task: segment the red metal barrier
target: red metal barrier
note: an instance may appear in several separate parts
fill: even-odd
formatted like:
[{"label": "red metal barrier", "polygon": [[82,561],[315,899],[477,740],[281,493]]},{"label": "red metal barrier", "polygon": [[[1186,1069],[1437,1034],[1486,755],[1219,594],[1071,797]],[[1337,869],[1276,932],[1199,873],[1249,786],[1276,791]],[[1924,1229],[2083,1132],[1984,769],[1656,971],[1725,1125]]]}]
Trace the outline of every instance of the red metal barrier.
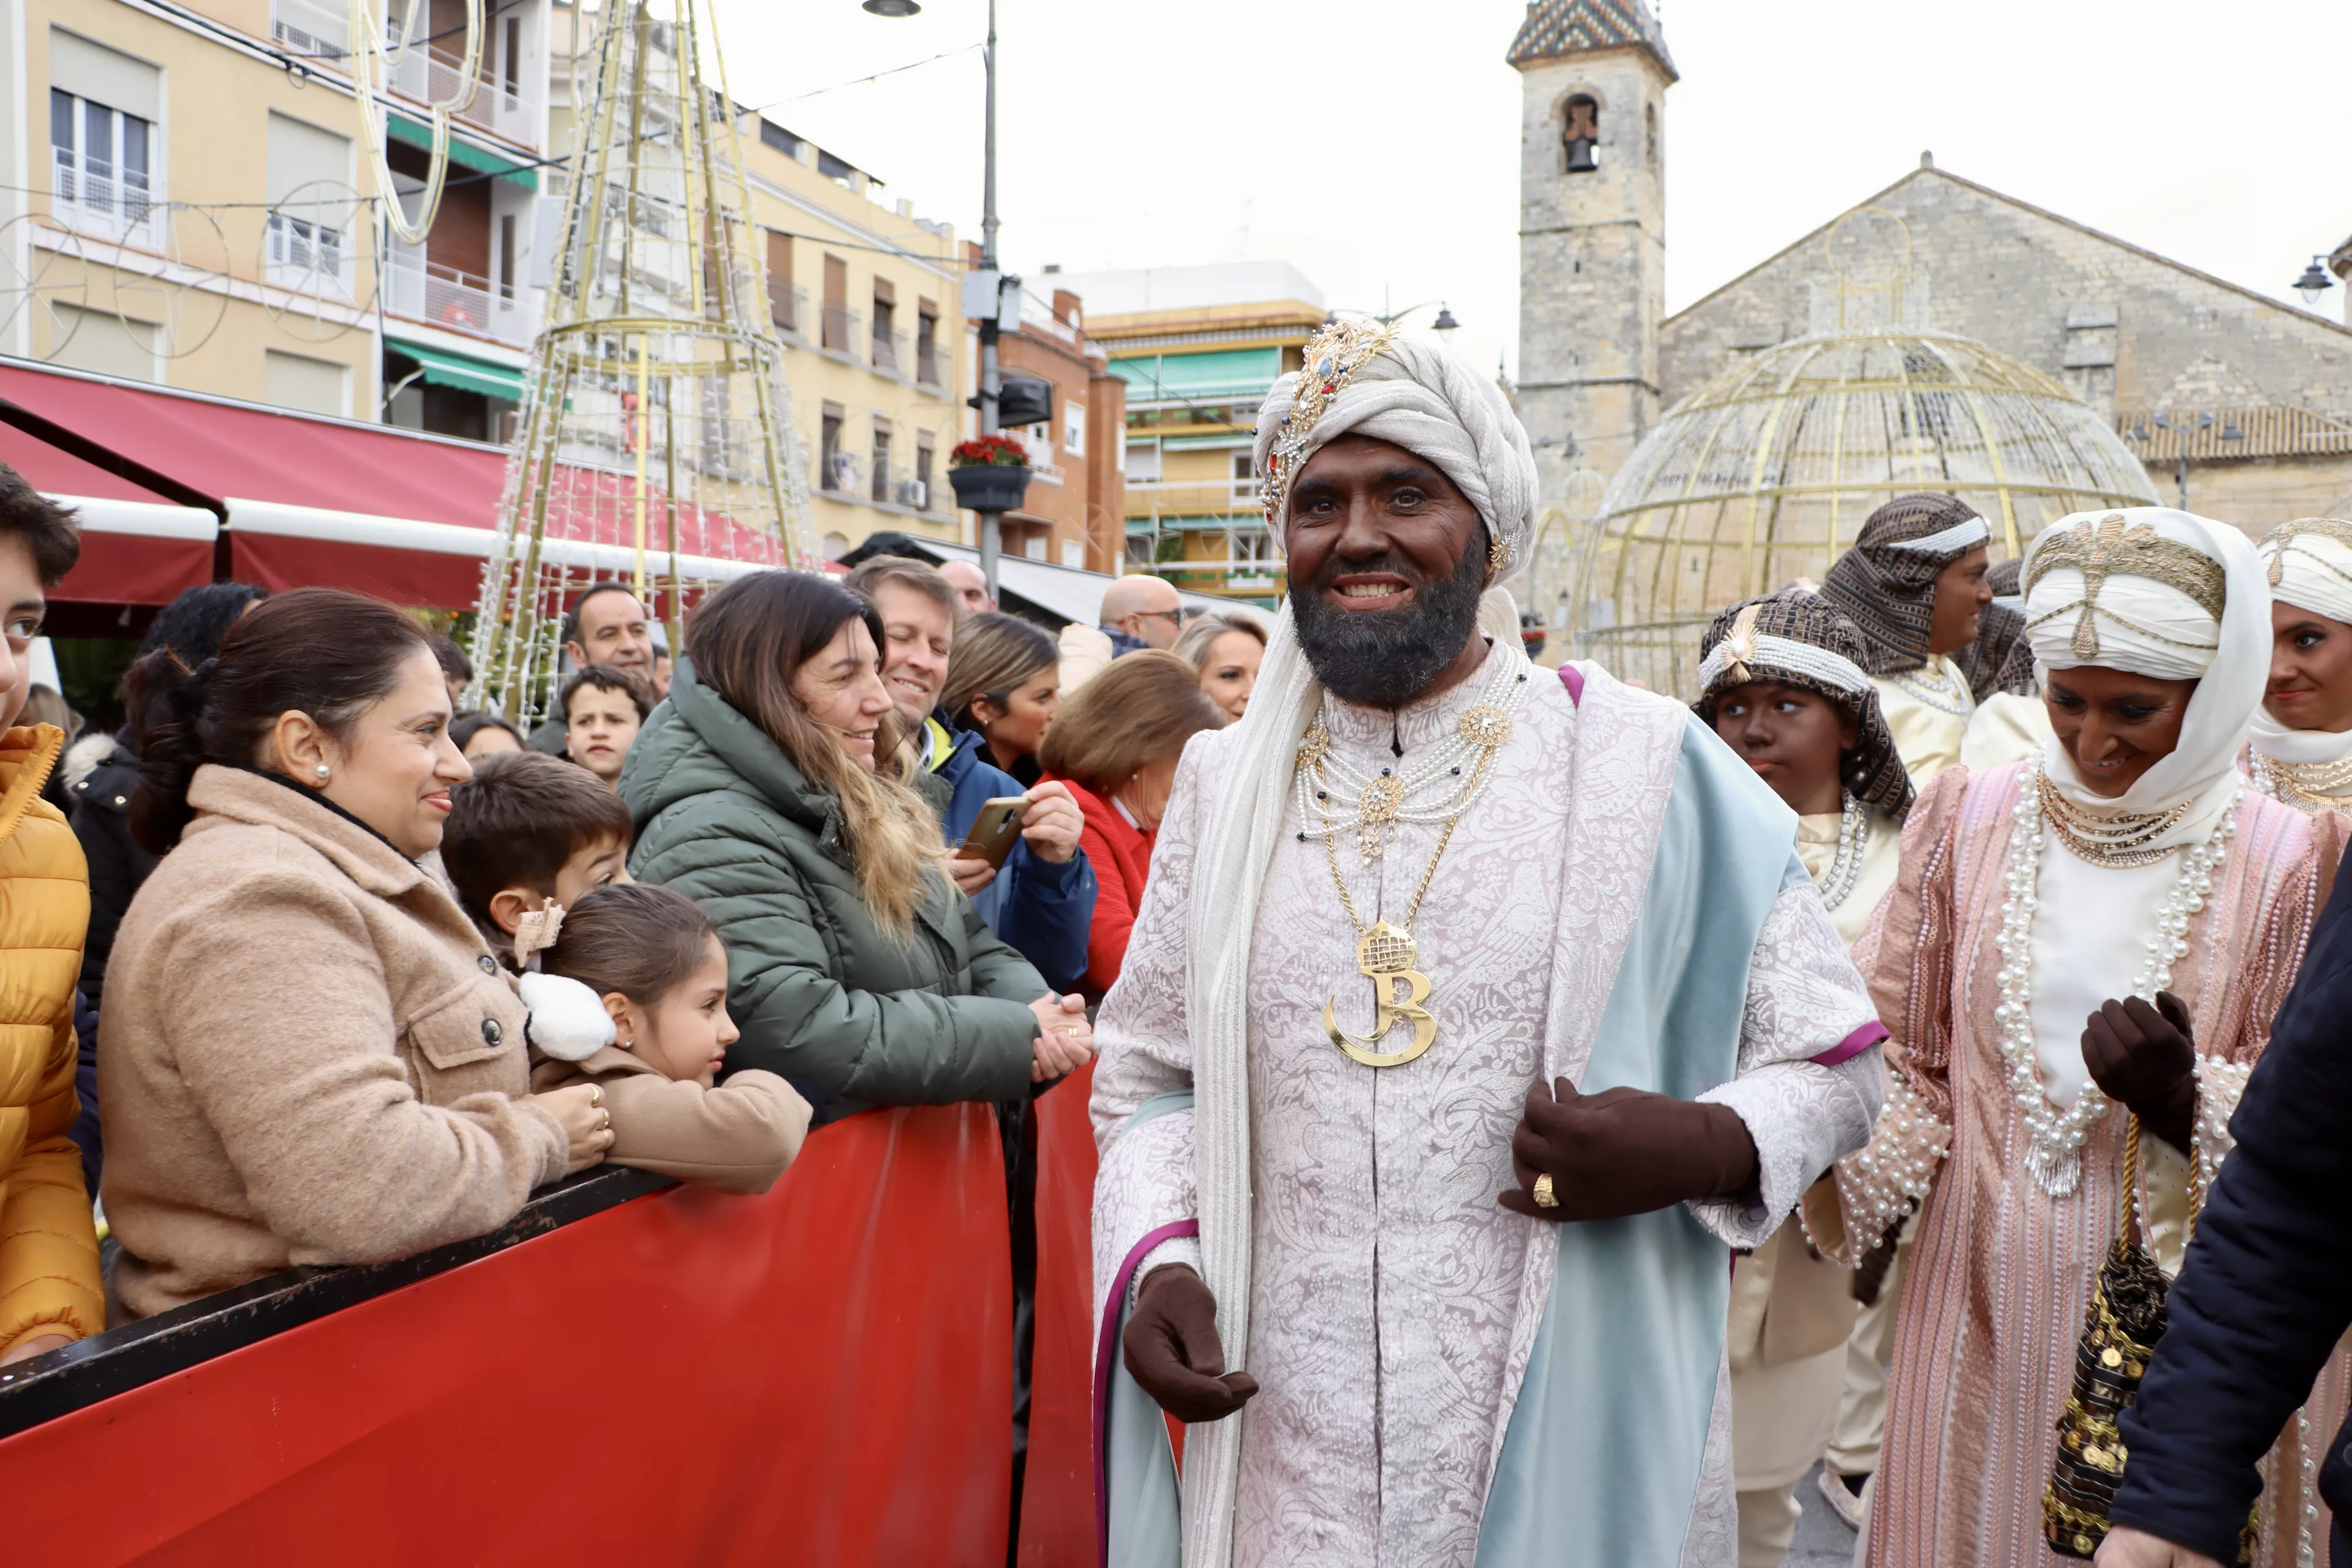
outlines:
[{"label": "red metal barrier", "polygon": [[516,1563],[988,1565],[1004,1562],[1010,1472],[1010,1279],[1002,1153],[988,1106],[872,1110],[820,1131],[774,1192],[750,1199],[671,1187],[67,1413],[0,1441],[0,1516],[7,1520],[7,1561],[30,1564]]},{"label": "red metal barrier", "polygon": [[1093,1306],[1091,1293],[1091,1203],[1098,1160],[1087,1108],[1095,1066],[1089,1063],[1034,1102],[1039,1119],[1039,1165],[1035,1204],[1038,1254],[1030,1429],[1018,1560],[1021,1568],[1059,1568],[1093,1563],[1097,1552],[1092,1435]]}]

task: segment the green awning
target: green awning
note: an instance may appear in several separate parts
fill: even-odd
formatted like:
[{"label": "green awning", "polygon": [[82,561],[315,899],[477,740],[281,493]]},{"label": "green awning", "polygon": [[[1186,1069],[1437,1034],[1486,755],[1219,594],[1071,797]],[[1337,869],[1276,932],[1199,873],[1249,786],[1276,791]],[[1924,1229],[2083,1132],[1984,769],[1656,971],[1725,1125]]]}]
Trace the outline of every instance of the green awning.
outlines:
[{"label": "green awning", "polygon": [[387,347],[417,362],[426,383],[467,391],[519,404],[523,396],[524,376],[521,371],[440,349],[424,347],[404,340],[389,338]]},{"label": "green awning", "polygon": [[[474,170],[509,179],[527,189],[537,190],[538,184],[535,168],[514,161],[464,139],[454,128],[448,141],[448,156],[451,162]],[[396,112],[386,113],[391,137],[429,150],[434,141],[431,127]]]}]

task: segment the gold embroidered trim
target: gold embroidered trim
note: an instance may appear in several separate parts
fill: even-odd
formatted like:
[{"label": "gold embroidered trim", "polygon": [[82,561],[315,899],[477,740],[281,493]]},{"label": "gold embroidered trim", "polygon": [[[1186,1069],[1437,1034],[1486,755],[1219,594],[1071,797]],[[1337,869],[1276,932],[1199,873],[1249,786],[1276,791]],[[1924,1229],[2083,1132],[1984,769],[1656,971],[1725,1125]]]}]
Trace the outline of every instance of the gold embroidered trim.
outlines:
[{"label": "gold embroidered trim", "polygon": [[1306,344],[1303,365],[1290,411],[1284,416],[1267,458],[1259,496],[1269,525],[1279,531],[1287,493],[1315,427],[1339,393],[1364,363],[1391,346],[1395,340],[1394,329],[1376,322],[1341,320],[1321,329]]},{"label": "gold embroidered trim", "polygon": [[[2094,661],[2100,652],[2094,613],[2103,613],[2135,630],[2177,646],[2211,649],[2155,634],[2098,606],[2098,595],[2110,575],[2136,575],[2166,584],[2187,595],[2219,623],[2226,603],[2226,576],[2221,564],[2188,544],[2166,538],[2148,522],[2127,524],[2120,513],[2111,513],[2095,522],[2087,520],[2045,541],[2035,549],[2025,571],[2026,594],[2053,570],[2072,566],[2084,574],[2084,595],[2078,605],[2063,607],[2079,613],[2072,645],[2075,657]],[[2043,615],[2035,626],[2054,617],[2060,611]]]}]

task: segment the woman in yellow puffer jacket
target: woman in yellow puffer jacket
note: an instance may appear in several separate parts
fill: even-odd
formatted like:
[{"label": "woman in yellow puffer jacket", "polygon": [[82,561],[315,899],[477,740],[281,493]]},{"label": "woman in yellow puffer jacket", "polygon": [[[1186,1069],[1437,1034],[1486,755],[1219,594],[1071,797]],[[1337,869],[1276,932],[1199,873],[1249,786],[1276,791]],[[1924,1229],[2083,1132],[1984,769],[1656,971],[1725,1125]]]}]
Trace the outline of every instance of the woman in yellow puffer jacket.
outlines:
[{"label": "woman in yellow puffer jacket", "polygon": [[[64,745],[62,731],[44,724],[0,734],[0,1364],[59,1348],[105,1326],[96,1237],[78,1151],[67,1134],[78,1112],[73,997],[89,908],[86,862],[64,815],[38,797]],[[0,464],[0,721],[13,725],[24,706],[30,679],[29,653],[45,609],[45,591],[60,581],[78,555],[79,539],[71,516],[42,497],[11,468]]]}]

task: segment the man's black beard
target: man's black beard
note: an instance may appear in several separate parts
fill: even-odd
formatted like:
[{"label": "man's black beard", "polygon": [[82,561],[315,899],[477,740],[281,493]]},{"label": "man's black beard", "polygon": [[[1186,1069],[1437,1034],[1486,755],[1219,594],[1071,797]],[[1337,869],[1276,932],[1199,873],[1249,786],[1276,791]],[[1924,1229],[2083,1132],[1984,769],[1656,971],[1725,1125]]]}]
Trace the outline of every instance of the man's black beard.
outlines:
[{"label": "man's black beard", "polygon": [[[1454,573],[1444,578],[1428,578],[1397,552],[1370,561],[1330,558],[1314,583],[1291,582],[1289,598],[1300,647],[1325,689],[1345,702],[1393,710],[1408,703],[1462,653],[1475,626],[1487,552],[1483,528],[1466,547]],[[1393,573],[1412,584],[1412,602],[1403,610],[1369,613],[1332,609],[1323,596],[1328,583],[1339,576],[1372,572]]]}]

